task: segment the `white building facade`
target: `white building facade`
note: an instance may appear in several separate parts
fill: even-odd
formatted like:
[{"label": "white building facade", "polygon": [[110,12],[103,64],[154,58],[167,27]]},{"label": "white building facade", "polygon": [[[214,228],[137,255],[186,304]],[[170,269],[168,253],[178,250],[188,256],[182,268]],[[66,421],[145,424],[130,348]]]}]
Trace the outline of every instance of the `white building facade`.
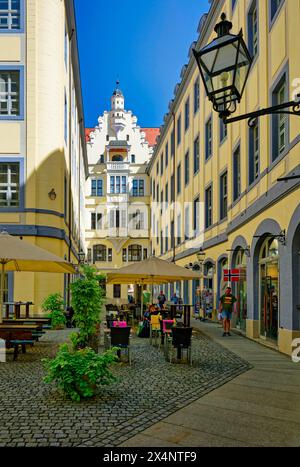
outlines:
[{"label": "white building facade", "polygon": [[[126,265],[132,262],[140,261],[148,257],[150,253],[150,188],[149,177],[146,172],[147,166],[152,156],[156,137],[159,133],[159,129],[143,129],[138,126],[137,119],[130,111],[125,111],[125,101],[124,96],[117,83],[117,88],[114,92],[111,99],[111,109],[98,118],[98,125],[93,129],[87,129],[87,147],[89,170],[89,177],[85,186],[86,200],[85,222],[86,228],[86,245],[88,256],[88,261],[96,266],[99,271],[108,272]],[[130,287],[117,285],[107,287],[108,301],[114,303],[126,303],[132,291]]]}]

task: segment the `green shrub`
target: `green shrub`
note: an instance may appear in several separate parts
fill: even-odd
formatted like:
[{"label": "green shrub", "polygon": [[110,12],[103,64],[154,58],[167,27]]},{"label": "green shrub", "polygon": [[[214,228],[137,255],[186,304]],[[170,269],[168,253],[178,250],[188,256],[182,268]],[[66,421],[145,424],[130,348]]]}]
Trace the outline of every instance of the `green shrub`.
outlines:
[{"label": "green shrub", "polygon": [[78,350],[70,350],[68,344],[61,345],[55,359],[43,359],[42,361],[47,372],[44,382],[48,384],[55,382],[56,386],[64,392],[71,399],[78,402],[82,399],[92,398],[100,386],[107,385],[116,380],[110,371],[108,366],[117,360],[116,356],[111,350],[99,355],[89,348]]},{"label": "green shrub", "polygon": [[92,343],[93,337],[97,332],[97,328],[100,323],[100,315],[105,298],[105,292],[99,283],[103,277],[97,274],[97,270],[91,266],[85,265],[81,269],[81,277],[70,285],[71,295],[71,303],[74,310],[74,314],[73,318],[78,329],[79,327],[79,333],[76,335],[73,334],[71,339],[75,348],[82,348],[86,346],[94,346]]},{"label": "green shrub", "polygon": [[64,312],[64,306],[65,306],[63,298],[59,293],[55,293],[49,295],[42,304],[42,308],[44,312],[48,313],[48,317],[51,318],[51,325],[55,328],[60,328],[65,326],[66,322],[66,318]]}]

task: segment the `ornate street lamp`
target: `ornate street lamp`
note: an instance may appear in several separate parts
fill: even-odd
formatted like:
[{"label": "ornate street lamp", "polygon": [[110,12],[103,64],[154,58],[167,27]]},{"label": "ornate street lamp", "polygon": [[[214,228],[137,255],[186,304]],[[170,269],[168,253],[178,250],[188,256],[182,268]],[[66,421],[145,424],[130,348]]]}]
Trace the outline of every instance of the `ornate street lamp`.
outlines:
[{"label": "ornate street lamp", "polygon": [[79,265],[84,264],[85,260],[85,253],[82,249],[78,254]]},{"label": "ornate street lamp", "polygon": [[200,266],[201,273],[203,273],[203,264],[205,260],[206,255],[207,254],[203,251],[202,246],[197,254],[196,254],[198,262],[199,262]]},{"label": "ornate street lamp", "polygon": [[[246,119],[248,119],[249,126],[253,126],[259,116],[271,114],[279,114],[286,113],[300,116],[300,95],[297,96],[297,100],[257,111],[229,119],[228,117],[236,111],[237,105],[241,101],[247,81],[253,60],[243,38],[242,28],[238,35],[231,35],[232,23],[227,20],[224,12],[221,16],[221,22],[216,25],[215,30],[217,37],[209,44],[199,51],[193,50],[208,97],[212,103],[214,109],[226,124]],[[289,111],[283,109],[293,108]]]}]

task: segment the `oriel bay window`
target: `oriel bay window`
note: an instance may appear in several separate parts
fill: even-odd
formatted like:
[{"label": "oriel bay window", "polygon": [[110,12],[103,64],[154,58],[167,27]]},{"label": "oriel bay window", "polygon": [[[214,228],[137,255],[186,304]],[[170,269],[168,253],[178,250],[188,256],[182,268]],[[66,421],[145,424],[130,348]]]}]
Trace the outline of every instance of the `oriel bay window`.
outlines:
[{"label": "oriel bay window", "polygon": [[127,192],[127,177],[125,176],[110,176],[110,193],[113,194],[126,194]]},{"label": "oriel bay window", "polygon": [[16,117],[20,115],[20,71],[0,70],[0,117]]},{"label": "oriel bay window", "polygon": [[19,207],[20,203],[20,167],[19,163],[0,163],[0,208],[7,207]]},{"label": "oriel bay window", "polygon": [[0,31],[5,30],[21,30],[21,0],[0,0]]}]

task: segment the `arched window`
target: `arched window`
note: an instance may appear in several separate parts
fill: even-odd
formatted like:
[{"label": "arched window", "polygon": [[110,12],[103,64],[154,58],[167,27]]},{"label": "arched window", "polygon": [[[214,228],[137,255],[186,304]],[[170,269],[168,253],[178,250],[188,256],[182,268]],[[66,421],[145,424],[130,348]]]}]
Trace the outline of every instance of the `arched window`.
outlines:
[{"label": "arched window", "polygon": [[116,155],[112,157],[112,161],[115,162],[123,162],[123,156],[121,155]]},{"label": "arched window", "polygon": [[107,256],[107,249],[105,245],[98,244],[100,245],[94,245],[93,250],[93,257],[94,263],[97,262],[106,262]]},{"label": "arched window", "polygon": [[128,248],[128,261],[131,262],[135,262],[142,261],[143,257],[142,256],[142,246],[138,245],[130,245]]}]

